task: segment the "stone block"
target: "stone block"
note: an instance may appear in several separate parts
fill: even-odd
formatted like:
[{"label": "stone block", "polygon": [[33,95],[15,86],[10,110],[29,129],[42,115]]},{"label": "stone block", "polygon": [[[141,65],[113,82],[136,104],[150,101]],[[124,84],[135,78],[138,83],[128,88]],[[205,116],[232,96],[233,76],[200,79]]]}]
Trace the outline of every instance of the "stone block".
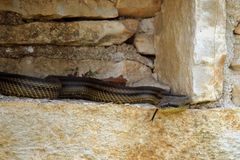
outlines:
[{"label": "stone block", "polygon": [[136,34],[134,40],[134,45],[139,53],[147,55],[155,55],[154,42],[154,37],[153,35],[145,34]]},{"label": "stone block", "polygon": [[[75,73],[80,76],[87,74],[93,77],[101,79],[105,79],[107,78],[123,76],[123,78],[127,80],[127,85],[134,86],[134,84],[145,78],[153,78],[151,68],[150,68],[138,62],[129,60],[124,60],[119,62],[98,60],[75,60],[77,59],[71,60],[54,58],[38,57],[33,57],[29,56],[29,57],[20,58],[16,59],[6,58],[0,58],[0,71],[14,73],[23,74],[36,77],[44,77],[50,75],[63,75],[67,76],[67,75]],[[150,85],[149,83],[145,85]],[[151,84],[154,85],[158,83]]]},{"label": "stone block", "polygon": [[0,46],[0,57],[3,58],[12,58],[17,59],[15,58],[21,59],[21,58],[30,56],[33,57],[43,57],[53,59],[77,60],[101,60],[106,61],[119,62],[125,60],[133,61],[138,62],[151,68],[153,68],[153,62],[149,59],[137,53],[136,49],[131,45],[123,44],[121,45],[114,45],[107,47],[89,47],[67,46],[45,45],[44,46],[40,45],[26,46],[27,45],[21,46],[23,45],[15,46]]},{"label": "stone block", "polygon": [[154,74],[153,76],[149,76],[142,79],[138,81],[133,83],[131,86],[149,86],[158,87],[166,90],[169,91],[171,90],[170,87],[165,84],[164,84],[160,82],[155,79]]},{"label": "stone block", "polygon": [[154,17],[156,12],[157,12],[160,10],[161,6],[161,0],[118,0],[116,4],[116,8],[118,9],[119,15],[120,16],[138,17]]},{"label": "stone block", "polygon": [[225,160],[230,159],[237,160],[240,156],[240,108],[225,109],[221,108],[215,109],[183,110],[185,109],[160,109],[153,122],[150,120],[155,108],[144,105],[119,105],[108,103],[104,104],[78,100],[35,100],[24,98],[16,98],[0,96],[0,157],[5,160],[10,159],[56,159],[60,160],[73,159],[105,159],[114,160],[119,159],[130,160],[137,159],[141,160],[156,159],[175,159],[179,160],[202,159],[212,159]]},{"label": "stone block", "polygon": [[24,19],[44,19],[42,18],[48,19],[71,18],[81,17],[88,18],[101,19],[114,18],[118,16],[118,12],[113,3],[107,0],[72,0],[68,1],[64,0],[30,0],[32,1],[26,0],[3,0],[0,5],[0,10],[6,11],[10,11],[18,13],[22,15]]},{"label": "stone block", "polygon": [[159,79],[168,84],[176,93],[187,94],[192,97],[193,103],[208,101],[215,101],[221,97],[223,88],[223,70],[226,54],[226,39],[225,41],[226,33],[226,17],[225,0],[213,0],[209,1],[197,0],[192,1],[180,0],[177,1],[173,0],[163,1],[163,4],[161,10],[156,19],[156,34],[155,39],[156,59],[156,63],[155,71],[158,75]]},{"label": "stone block", "polygon": [[138,25],[138,21],[129,19],[128,20],[116,21],[85,21],[64,23],[44,22],[37,22],[20,25],[15,26],[11,26],[1,25],[0,28],[1,32],[0,37],[0,44],[45,44],[68,45],[72,45],[85,46],[89,45],[102,46],[107,46],[115,44],[121,44],[133,35],[137,31]]},{"label": "stone block", "polygon": [[155,32],[155,21],[154,23],[155,18],[145,18],[147,19],[142,19],[139,23],[139,27],[138,31],[139,33],[154,34]]}]

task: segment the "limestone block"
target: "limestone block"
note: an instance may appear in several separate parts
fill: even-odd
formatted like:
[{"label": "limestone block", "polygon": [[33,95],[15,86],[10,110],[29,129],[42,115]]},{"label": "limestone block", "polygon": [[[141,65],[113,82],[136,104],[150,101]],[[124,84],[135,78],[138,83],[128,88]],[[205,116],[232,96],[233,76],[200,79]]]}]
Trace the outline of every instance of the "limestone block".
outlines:
[{"label": "limestone block", "polygon": [[225,160],[230,159],[237,160],[240,156],[240,108],[225,109],[221,108],[208,110],[204,109],[200,110],[178,110],[170,109],[160,110],[157,114],[153,122],[149,121],[155,109],[149,106],[145,107],[142,105],[119,105],[108,103],[103,104],[76,100],[41,100],[23,99],[2,96],[0,103],[0,157],[5,160],[10,159],[56,159],[60,160],[77,159],[103,159],[114,160],[118,159],[131,160],[137,159],[141,160],[158,159],[188,160],[191,159],[212,159]]},{"label": "limestone block", "polygon": [[134,44],[138,52],[142,54],[149,55],[155,55],[154,42],[154,37],[153,35],[143,34],[136,34],[134,40]]},{"label": "limestone block", "polygon": [[11,26],[1,25],[0,28],[1,32],[0,37],[0,44],[46,44],[69,45],[76,45],[83,46],[88,45],[107,46],[115,44],[120,44],[129,38],[136,32],[138,25],[138,20],[130,20],[116,21],[85,21],[65,23],[43,22],[37,22],[20,25],[15,26]]},{"label": "limestone block", "polygon": [[175,93],[187,94],[192,97],[193,102],[215,101],[222,95],[223,85],[223,70],[226,53],[226,47],[225,32],[226,29],[225,0],[213,0],[209,1],[197,0],[192,1],[180,0],[177,1],[173,0],[167,0],[169,1],[164,1],[160,12],[156,18],[156,30],[155,43],[154,41],[156,52],[156,65],[155,70],[161,80],[169,85]]},{"label": "limestone block", "polygon": [[145,18],[147,19],[142,19],[139,23],[139,27],[138,31],[139,33],[154,34],[155,30],[154,22],[155,18]]},{"label": "limestone block", "polygon": [[155,16],[155,13],[159,11],[161,7],[161,0],[118,0],[116,4],[116,8],[118,9],[119,15],[120,16],[138,17],[151,17]]},{"label": "limestone block", "polygon": [[123,45],[114,45],[107,47],[89,47],[67,46],[63,46],[47,45],[41,46],[43,45],[25,46],[26,45],[22,46],[23,45],[17,46],[0,46],[0,57],[5,58],[21,58],[29,56],[34,57],[44,57],[52,59],[56,59],[77,60],[98,60],[118,62],[125,60],[135,61],[147,66],[151,68],[153,68],[153,62],[149,59],[138,54],[136,50],[133,45],[121,44]]},{"label": "limestone block", "polygon": [[149,76],[138,81],[132,84],[131,86],[149,86],[158,87],[164,89],[168,91],[170,91],[170,87],[165,84],[162,83],[158,81],[154,78],[154,75],[150,77],[151,76]]},{"label": "limestone block", "polygon": [[99,19],[114,18],[118,16],[118,12],[113,3],[107,0],[73,0],[69,1],[63,0],[30,0],[32,1],[26,0],[3,0],[0,5],[0,10],[17,12],[23,16],[23,18],[28,19],[37,19],[41,18],[52,19],[64,18],[75,17],[81,17]]},{"label": "limestone block", "polygon": [[92,77],[103,79],[113,77],[118,77],[122,75],[127,81],[127,85],[131,86],[135,83],[145,78],[152,78],[152,72],[150,68],[138,62],[134,61],[125,60],[118,62],[98,60],[74,60],[58,59],[54,59],[43,57],[33,57],[29,56],[31,57],[26,57],[18,59],[0,58],[0,71],[14,73],[23,74],[31,76],[40,77],[44,77],[48,75],[67,75],[72,74],[76,72],[78,76],[86,75],[86,73]]}]

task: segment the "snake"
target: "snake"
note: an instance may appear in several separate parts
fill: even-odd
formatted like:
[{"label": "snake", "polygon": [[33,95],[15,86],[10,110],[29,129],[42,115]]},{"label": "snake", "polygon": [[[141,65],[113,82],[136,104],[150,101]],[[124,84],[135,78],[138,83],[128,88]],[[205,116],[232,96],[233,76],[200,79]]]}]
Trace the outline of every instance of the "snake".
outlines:
[{"label": "snake", "polygon": [[25,97],[43,99],[43,98],[52,99],[81,99],[93,101],[104,102],[111,102],[119,104],[130,103],[147,103],[152,104],[159,107],[170,106],[178,106],[187,104],[190,100],[188,96],[182,95],[176,95],[172,94],[168,91],[161,88],[149,86],[140,86],[136,87],[124,86],[117,84],[104,81],[99,79],[87,77],[79,77],[59,76],[51,75],[44,78],[40,78],[17,74],[12,73],[0,72],[0,93],[4,95],[10,96]]}]

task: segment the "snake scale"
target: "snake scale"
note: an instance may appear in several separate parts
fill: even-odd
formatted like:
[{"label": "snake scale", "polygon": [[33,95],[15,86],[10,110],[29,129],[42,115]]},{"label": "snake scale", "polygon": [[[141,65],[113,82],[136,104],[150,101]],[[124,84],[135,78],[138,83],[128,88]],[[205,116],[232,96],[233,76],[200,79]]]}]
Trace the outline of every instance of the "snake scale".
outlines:
[{"label": "snake scale", "polygon": [[170,94],[170,92],[160,88],[147,86],[133,87],[122,86],[93,78],[81,77],[54,76],[49,76],[45,78],[37,78],[23,75],[1,72],[0,73],[0,93],[4,95],[21,97],[40,98],[57,99],[61,98],[78,99],[83,99],[95,101],[106,102],[110,102],[122,104],[125,103],[149,103],[160,107],[169,106],[176,106],[183,105],[189,103],[189,99],[187,96],[175,95]]}]

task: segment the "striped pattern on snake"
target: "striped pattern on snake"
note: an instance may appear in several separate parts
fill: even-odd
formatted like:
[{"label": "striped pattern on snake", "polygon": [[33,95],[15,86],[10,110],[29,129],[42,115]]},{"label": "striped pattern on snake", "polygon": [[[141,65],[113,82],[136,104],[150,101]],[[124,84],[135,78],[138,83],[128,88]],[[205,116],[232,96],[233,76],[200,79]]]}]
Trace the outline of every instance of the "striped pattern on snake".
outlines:
[{"label": "striped pattern on snake", "polygon": [[6,73],[0,72],[0,93],[5,94],[3,95],[18,96],[36,98],[46,98],[53,99],[62,98],[85,99],[95,101],[105,102],[124,103],[149,103],[158,106],[178,106],[189,102],[189,98],[185,96],[172,95],[167,91],[160,88],[152,87],[148,86],[136,87],[132,87],[122,86],[118,85],[92,78],[80,77],[53,76],[49,76],[43,79],[15,74]]}]

